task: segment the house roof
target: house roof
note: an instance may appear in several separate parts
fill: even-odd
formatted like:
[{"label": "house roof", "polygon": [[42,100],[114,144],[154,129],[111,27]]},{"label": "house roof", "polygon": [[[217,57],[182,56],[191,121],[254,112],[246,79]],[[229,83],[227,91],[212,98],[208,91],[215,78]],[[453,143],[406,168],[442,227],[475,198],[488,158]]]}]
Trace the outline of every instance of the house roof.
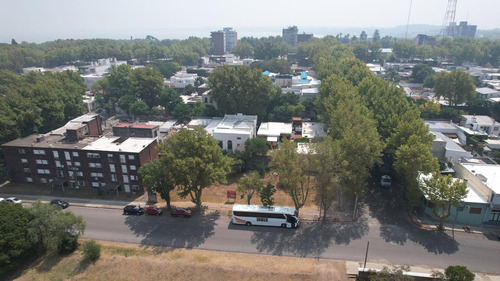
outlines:
[{"label": "house roof", "polygon": [[258,136],[272,136],[291,135],[292,133],[292,123],[274,122],[262,122],[260,126],[257,133]]},{"label": "house roof", "polygon": [[488,126],[493,125],[496,123],[497,123],[494,119],[488,116],[482,115],[462,115],[462,117],[467,119],[467,123],[474,123],[474,119],[476,124]]},{"label": "house roof", "polygon": [[124,141],[120,143],[120,137],[102,137],[82,148],[82,150],[98,151],[121,152],[138,153],[142,151],[145,147],[149,146],[153,142],[157,142],[156,138],[128,138]]},{"label": "house roof", "polygon": [[487,87],[482,87],[484,88],[476,88],[476,92],[480,94],[499,94],[500,92],[500,91],[495,90]]},{"label": "house roof", "polygon": [[485,164],[467,163],[461,163],[464,167],[472,173],[476,175],[476,176],[481,175],[479,178],[494,192],[497,194],[500,194],[500,165]]},{"label": "house roof", "polygon": [[[468,182],[467,184],[467,196],[461,201],[464,203],[476,203],[487,204],[489,200],[487,200],[480,195]],[[422,183],[424,179],[428,179],[433,175],[429,174],[426,174],[428,175],[422,175],[421,174],[420,179]],[[462,179],[455,178],[452,179],[455,181],[461,180]]]}]

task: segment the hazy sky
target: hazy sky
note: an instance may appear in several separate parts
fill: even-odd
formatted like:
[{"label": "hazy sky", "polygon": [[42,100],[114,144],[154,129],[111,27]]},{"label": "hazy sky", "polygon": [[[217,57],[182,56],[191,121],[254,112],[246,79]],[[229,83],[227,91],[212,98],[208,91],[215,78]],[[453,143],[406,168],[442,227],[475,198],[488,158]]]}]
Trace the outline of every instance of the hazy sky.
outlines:
[{"label": "hazy sky", "polygon": [[[307,31],[307,27],[391,27],[407,24],[410,0],[265,0],[179,0],[175,1],[165,0],[0,0],[0,43],[9,43],[13,37],[18,41],[39,42],[71,38],[101,38],[128,39],[132,37],[143,38],[149,34],[161,39],[170,38],[185,38],[189,36],[209,37],[210,31],[230,26],[239,31],[239,37],[248,36],[257,36],[280,35],[283,27],[294,25],[299,26],[299,32]],[[458,0],[456,21],[466,20],[482,29],[500,28],[498,13],[500,9],[500,0]],[[442,25],[448,0],[413,0],[410,24],[421,24]]]}]

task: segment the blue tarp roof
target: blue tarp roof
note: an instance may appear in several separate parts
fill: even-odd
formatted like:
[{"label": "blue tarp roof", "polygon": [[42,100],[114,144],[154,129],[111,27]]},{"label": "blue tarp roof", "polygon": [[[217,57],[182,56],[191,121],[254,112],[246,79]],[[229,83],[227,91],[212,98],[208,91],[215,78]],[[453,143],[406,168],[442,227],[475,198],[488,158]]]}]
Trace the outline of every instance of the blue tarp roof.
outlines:
[{"label": "blue tarp roof", "polygon": [[267,70],[263,72],[263,75],[269,76],[270,72],[270,71]]}]

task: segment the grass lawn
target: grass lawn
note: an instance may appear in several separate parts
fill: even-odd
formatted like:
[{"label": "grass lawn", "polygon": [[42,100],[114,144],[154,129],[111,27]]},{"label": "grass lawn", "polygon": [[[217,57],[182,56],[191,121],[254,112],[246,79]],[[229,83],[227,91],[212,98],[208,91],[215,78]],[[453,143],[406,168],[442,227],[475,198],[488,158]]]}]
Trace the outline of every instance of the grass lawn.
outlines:
[{"label": "grass lawn", "polygon": [[14,273],[8,280],[130,280],[342,280],[348,280],[345,271],[345,262],[339,261],[327,261],[308,258],[278,257],[274,256],[245,254],[187,249],[158,248],[145,247],[138,245],[109,242],[97,242],[102,246],[100,259],[94,264],[82,263],[82,253],[78,250],[68,256],[60,257],[54,257],[46,256],[39,259]]}]

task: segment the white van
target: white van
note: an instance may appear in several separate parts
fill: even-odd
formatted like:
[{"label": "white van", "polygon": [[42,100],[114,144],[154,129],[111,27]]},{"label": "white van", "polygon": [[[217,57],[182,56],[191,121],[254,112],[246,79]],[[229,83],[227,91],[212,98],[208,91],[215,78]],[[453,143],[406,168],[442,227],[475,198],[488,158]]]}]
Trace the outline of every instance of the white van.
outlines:
[{"label": "white van", "polygon": [[381,178],[381,182],[380,182],[382,187],[386,187],[387,188],[391,186],[391,177],[388,175],[382,175]]}]

